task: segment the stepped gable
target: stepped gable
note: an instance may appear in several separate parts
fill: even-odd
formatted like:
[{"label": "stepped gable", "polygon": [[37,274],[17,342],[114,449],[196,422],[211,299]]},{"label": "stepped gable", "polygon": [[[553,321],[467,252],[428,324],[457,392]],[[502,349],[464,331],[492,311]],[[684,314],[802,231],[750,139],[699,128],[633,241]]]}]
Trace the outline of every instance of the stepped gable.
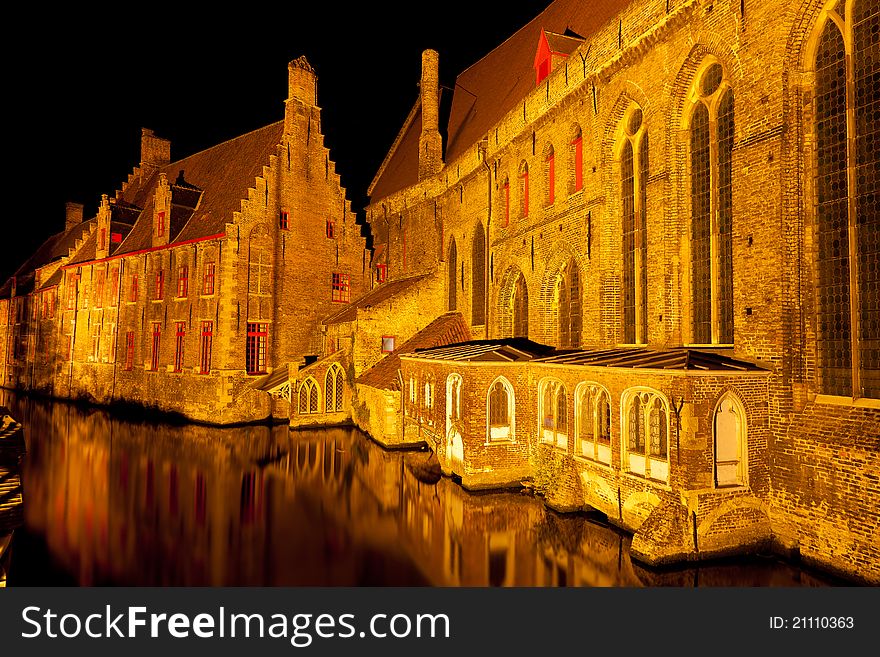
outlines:
[{"label": "stepped gable", "polygon": [[470,332],[466,322],[459,312],[450,312],[440,316],[419,332],[360,376],[356,383],[382,389],[399,390],[398,372],[400,368],[400,355],[405,354],[410,354],[419,349],[425,349],[464,342],[470,339]]},{"label": "stepped gable", "polygon": [[[279,121],[159,168],[144,185],[129,185],[122,195],[122,201],[144,209],[131,232],[116,251],[119,255],[151,248],[154,192],[159,173],[164,173],[172,187],[173,197],[173,203],[171,219],[180,221],[181,215],[190,215],[171,243],[184,242],[223,233],[227,224],[233,221],[233,213],[241,210],[241,202],[248,197],[248,189],[255,185],[255,179],[263,174],[263,167],[269,165],[269,158],[281,141],[284,121]],[[189,205],[193,202],[194,194],[189,194],[184,190],[202,192],[195,213]]]},{"label": "stepped gable", "polygon": [[382,284],[350,304],[346,304],[342,309],[324,319],[323,324],[328,325],[350,322],[355,320],[357,316],[357,310],[372,307],[396,295],[409,289],[429,275],[423,274],[406,278],[396,279]]},{"label": "stepped gable", "polygon": [[[594,0],[588,4],[575,0],[556,0],[548,8],[477,62],[457,76],[445,138],[444,161],[451,162],[480,140],[535,87],[534,57],[542,29],[559,41],[571,41],[564,35],[574,33],[587,39],[630,4],[631,0]],[[369,190],[372,203],[416,183],[418,178],[418,146],[421,129],[420,106],[418,102],[418,117],[412,111]],[[570,51],[570,42],[560,52]]]}]

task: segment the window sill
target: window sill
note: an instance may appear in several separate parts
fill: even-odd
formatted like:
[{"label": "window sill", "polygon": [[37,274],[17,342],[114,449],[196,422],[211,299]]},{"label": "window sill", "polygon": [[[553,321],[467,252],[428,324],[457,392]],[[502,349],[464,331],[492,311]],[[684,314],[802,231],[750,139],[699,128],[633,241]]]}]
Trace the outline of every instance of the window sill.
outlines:
[{"label": "window sill", "polygon": [[626,470],[622,470],[620,473],[636,481],[649,483],[654,485],[667,491],[671,491],[672,489],[668,482],[669,481],[657,479],[644,475]]},{"label": "window sill", "polygon": [[815,403],[822,404],[848,407],[880,409],[880,399],[864,398],[856,398],[821,394],[815,396]]},{"label": "window sill", "polygon": [[610,473],[617,471],[612,467],[611,463],[608,463],[577,454],[573,454],[572,457],[575,462],[597,467]]},{"label": "window sill", "polygon": [[683,344],[684,348],[717,349],[732,349],[736,346],[732,343],[729,344],[725,343],[687,343]]},{"label": "window sill", "polygon": [[211,294],[203,294],[199,295],[199,298],[202,299],[207,299],[214,298],[215,294],[213,293],[209,293]]}]

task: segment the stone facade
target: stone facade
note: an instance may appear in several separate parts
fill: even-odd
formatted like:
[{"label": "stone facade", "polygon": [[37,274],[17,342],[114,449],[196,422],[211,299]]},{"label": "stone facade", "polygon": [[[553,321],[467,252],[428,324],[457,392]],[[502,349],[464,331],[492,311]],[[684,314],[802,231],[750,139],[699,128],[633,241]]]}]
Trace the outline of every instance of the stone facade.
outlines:
[{"label": "stone facade", "polygon": [[[372,184],[367,219],[389,278],[426,274],[444,282],[442,294],[419,302],[461,311],[475,338],[525,337],[563,349],[699,350],[756,364],[761,373],[655,373],[632,368],[565,367],[553,375],[564,383],[571,414],[577,385],[595,381],[611,393],[609,467],[578,457],[573,442],[552,445],[544,440],[538,416],[544,366],[538,363],[435,362],[418,354],[402,357],[401,378],[435,381],[435,406],[406,413],[405,432],[435,445],[445,469],[471,487],[510,484],[528,475],[550,505],[565,510],[594,507],[634,533],[634,554],[653,562],[703,557],[769,544],[846,575],[879,582],[877,456],[880,445],[880,403],[876,389],[876,212],[871,205],[872,179],[840,165],[850,193],[848,264],[844,310],[837,310],[829,281],[827,217],[828,141],[828,76],[871,61],[878,7],[866,0],[746,3],[687,0],[600,3],[590,15],[577,3],[560,0],[458,78],[445,137],[444,163],[435,175],[421,151],[432,112],[414,108]],[[665,400],[669,445],[677,445],[661,483],[632,471],[624,454],[627,391],[655,391]],[[714,482],[717,414],[727,392],[734,397],[744,424],[743,485],[729,489]],[[487,445],[486,402],[492,380],[503,374],[516,392],[516,441]],[[462,377],[464,455],[452,460],[444,404],[445,382],[453,371]],[[539,43],[563,34],[583,41],[564,57],[552,56],[552,71],[523,88]],[[846,128],[852,162],[876,162],[873,113]],[[847,73],[865,103],[878,102],[873,78]],[[864,54],[822,71],[837,43]],[[436,79],[423,57],[422,104],[434,102],[423,90]],[[844,395],[831,389],[836,375],[848,391]],[[835,365],[836,349],[845,351],[844,366]]]},{"label": "stone facade", "polygon": [[269,417],[289,418],[288,398],[271,396],[251,386],[258,377],[288,365],[295,370],[308,355],[320,354],[319,321],[341,304],[364,293],[367,280],[365,242],[323,142],[314,71],[303,57],[289,64],[289,91],[284,120],[172,163],[169,143],[144,130],[141,162],[113,198],[103,197],[97,217],[82,223],[82,207],[69,207],[67,231],[51,238],[6,287],[2,331],[5,350],[0,363],[3,385],[100,402],[133,402],[212,423],[248,422]]}]

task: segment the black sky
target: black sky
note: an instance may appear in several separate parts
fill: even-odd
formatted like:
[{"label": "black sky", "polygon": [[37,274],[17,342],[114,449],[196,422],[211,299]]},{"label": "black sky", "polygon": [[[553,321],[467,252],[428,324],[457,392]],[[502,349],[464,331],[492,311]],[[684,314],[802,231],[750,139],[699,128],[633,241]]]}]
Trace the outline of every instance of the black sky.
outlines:
[{"label": "black sky", "polygon": [[[87,216],[94,215],[101,193],[113,194],[139,159],[140,129],[145,126],[171,141],[174,160],[281,119],[287,90],[287,63],[304,53],[318,73],[318,96],[326,142],[356,209],[366,204],[366,189],[418,94],[421,50],[432,47],[440,52],[441,82],[451,86],[457,75],[534,17],[548,4],[547,0],[499,3],[452,2],[399,4],[363,3],[353,8],[327,2],[306,10],[303,3],[240,3],[233,9],[218,9],[219,4],[206,6],[127,3],[89,13],[31,17],[7,28],[21,37],[12,49],[7,41],[7,153],[13,153],[7,173],[4,251],[0,267],[1,282],[47,237],[63,228],[65,201],[85,203]],[[34,2],[33,12],[47,8]]]}]

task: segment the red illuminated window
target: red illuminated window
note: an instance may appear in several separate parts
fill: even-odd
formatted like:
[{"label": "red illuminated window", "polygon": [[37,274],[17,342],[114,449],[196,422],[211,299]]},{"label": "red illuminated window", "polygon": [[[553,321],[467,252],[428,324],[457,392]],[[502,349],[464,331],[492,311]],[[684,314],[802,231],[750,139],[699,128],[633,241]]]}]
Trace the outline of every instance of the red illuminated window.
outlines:
[{"label": "red illuminated window", "polygon": [[265,373],[266,361],[266,350],[268,325],[264,323],[247,323],[246,364],[247,374],[261,374]]},{"label": "red illuminated window", "polygon": [[348,274],[338,273],[332,273],[332,301],[347,303],[350,301],[350,277]]},{"label": "red illuminated window", "polygon": [[213,334],[213,321],[203,321],[201,329],[200,369],[200,373],[205,374],[209,374],[211,367],[212,348]]},{"label": "red illuminated window", "polygon": [[165,233],[165,211],[161,211],[157,213],[156,220],[156,233],[157,237],[163,237]]},{"label": "red illuminated window", "polygon": [[126,334],[125,357],[124,369],[128,371],[132,370],[134,357],[134,332],[129,330]]},{"label": "red illuminated window", "polygon": [[326,237],[332,240],[335,236],[335,225],[333,221],[327,219],[326,226]]},{"label": "red illuminated window", "polygon": [[174,370],[176,372],[181,372],[183,368],[184,353],[186,329],[186,322],[176,322],[176,334]]},{"label": "red illuminated window", "polygon": [[527,217],[529,213],[529,174],[527,165],[524,161],[520,167],[519,181],[520,193],[520,217]]},{"label": "red illuminated window", "polygon": [[133,273],[131,277],[131,281],[130,296],[129,301],[133,302],[137,301],[138,297],[139,289],[139,277],[137,273]]},{"label": "red illuminated window", "polygon": [[105,248],[106,240],[106,230],[105,228],[101,228],[100,230],[99,249],[103,250]]},{"label": "red illuminated window", "polygon": [[112,232],[111,235],[111,243],[117,244],[122,242],[122,234],[118,232]]},{"label": "red illuminated window", "polygon": [[203,295],[214,295],[215,271],[215,262],[208,262],[205,266],[203,285]]},{"label": "red illuminated window", "polygon": [[285,230],[289,230],[289,211],[285,210],[281,210],[279,220],[279,225],[280,229]]},{"label": "red illuminated window", "polygon": [[76,279],[72,276],[68,284],[68,299],[67,310],[74,310],[76,306]]},{"label": "red illuminated window", "polygon": [[164,271],[158,271],[155,276],[155,287],[154,291],[156,300],[162,300],[164,293]]},{"label": "red illuminated window", "polygon": [[161,329],[160,323],[154,321],[152,329],[151,360],[151,370],[155,371],[158,370],[159,364]]},{"label": "red illuminated window", "polygon": [[188,294],[188,265],[184,265],[178,268],[178,277],[177,294],[178,298],[186,297]]},{"label": "red illuminated window", "polygon": [[377,264],[377,277],[376,279],[378,283],[386,282],[387,276],[387,264]]}]

